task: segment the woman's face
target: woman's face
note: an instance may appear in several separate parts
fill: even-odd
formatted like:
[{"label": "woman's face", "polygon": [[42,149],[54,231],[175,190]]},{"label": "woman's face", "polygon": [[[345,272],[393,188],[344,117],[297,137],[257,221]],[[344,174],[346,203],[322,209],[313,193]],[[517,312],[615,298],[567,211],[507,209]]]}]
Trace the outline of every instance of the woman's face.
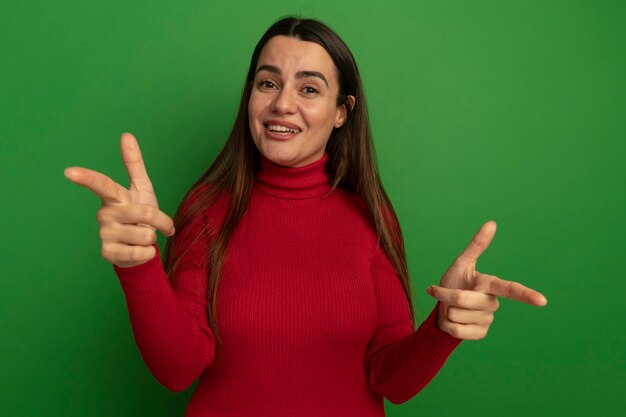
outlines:
[{"label": "woman's face", "polygon": [[346,108],[342,105],[337,107],[337,99],[339,88],[335,66],[329,54],[318,44],[284,36],[275,36],[268,41],[260,53],[248,106],[250,131],[258,150],[267,158],[277,164],[294,167],[303,166],[321,159],[333,128],[342,126],[346,119]]}]

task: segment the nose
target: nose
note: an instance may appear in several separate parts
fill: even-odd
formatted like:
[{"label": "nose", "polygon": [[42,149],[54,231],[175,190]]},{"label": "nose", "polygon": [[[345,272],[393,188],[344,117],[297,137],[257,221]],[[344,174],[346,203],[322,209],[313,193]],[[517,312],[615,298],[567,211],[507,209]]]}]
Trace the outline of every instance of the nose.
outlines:
[{"label": "nose", "polygon": [[273,100],[271,104],[271,111],[276,114],[292,114],[296,112],[297,105],[296,98],[288,89],[282,88],[276,95]]}]

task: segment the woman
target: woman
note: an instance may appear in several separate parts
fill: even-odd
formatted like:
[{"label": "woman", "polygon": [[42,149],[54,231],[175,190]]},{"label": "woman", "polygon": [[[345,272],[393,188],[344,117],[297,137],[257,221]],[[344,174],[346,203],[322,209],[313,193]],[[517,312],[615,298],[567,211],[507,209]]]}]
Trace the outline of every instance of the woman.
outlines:
[{"label": "woman", "polygon": [[[495,234],[495,222],[486,223],[441,279],[440,286],[430,286],[428,293],[439,301],[426,320],[415,330],[411,292],[402,237],[396,215],[376,172],[366,107],[359,73],[349,49],[333,31],[319,21],[284,18],[269,28],[254,50],[237,118],[229,138],[216,160],[187,193],[173,221],[159,209],[136,139],[123,133],[120,147],[132,184],[127,190],[102,174],[77,167],[65,169],[67,178],[94,191],[104,202],[98,213],[103,256],[112,263],[125,293],[135,340],[149,369],[162,384],[175,391],[184,390],[201,377],[187,410],[186,416],[384,416],[384,397],[395,404],[405,402],[421,390],[435,375],[461,340],[484,338],[498,306],[497,295],[536,305],[545,305],[545,297],[527,287],[474,271],[476,260]],[[159,258],[155,229],[169,236],[164,264]]]}]

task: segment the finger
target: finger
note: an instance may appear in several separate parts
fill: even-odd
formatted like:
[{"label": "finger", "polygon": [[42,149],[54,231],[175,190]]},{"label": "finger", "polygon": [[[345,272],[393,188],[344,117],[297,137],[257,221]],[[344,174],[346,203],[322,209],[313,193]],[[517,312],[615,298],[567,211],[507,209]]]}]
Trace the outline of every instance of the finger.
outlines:
[{"label": "finger", "polygon": [[440,329],[446,332],[454,337],[458,339],[473,340],[477,340],[482,339],[486,336],[489,329],[489,326],[486,325],[464,324],[455,323],[448,320],[444,320],[440,325]]},{"label": "finger", "polygon": [[135,137],[129,133],[123,133],[121,137],[120,146],[121,148],[122,158],[129,176],[130,182],[143,191],[152,190],[152,185],[147,173],[141,151]]},{"label": "finger", "polygon": [[130,201],[127,190],[104,174],[89,169],[78,167],[67,167],[64,172],[65,177],[71,181],[90,190],[101,198],[103,202],[112,203],[125,203]]},{"label": "finger", "polygon": [[154,206],[145,204],[127,204],[104,207],[98,211],[98,218],[99,222],[105,224],[112,221],[119,223],[132,225],[145,224],[161,231],[164,235],[169,236],[174,235],[174,222],[170,217]]},{"label": "finger", "polygon": [[138,265],[147,262],[156,256],[156,250],[154,246],[136,246],[117,243],[108,243],[102,245],[101,254],[106,260],[120,267],[128,267]]},{"label": "finger", "polygon": [[453,306],[449,306],[447,310],[446,316],[449,321],[462,324],[491,325],[494,319],[494,314],[491,312],[480,310],[471,310],[457,307]]},{"label": "finger", "polygon": [[481,227],[474,236],[469,244],[461,254],[457,258],[457,262],[460,261],[464,263],[475,262],[484,251],[488,247],[496,232],[496,223],[493,221],[489,221],[484,224]]},{"label": "finger", "polygon": [[492,312],[496,311],[499,307],[499,303],[496,296],[476,291],[455,289],[450,289],[433,285],[427,289],[428,294],[434,298],[450,306],[454,306],[472,310],[480,310]]},{"label": "finger", "polygon": [[153,228],[144,226],[134,225],[128,225],[112,224],[100,228],[100,237],[102,241],[122,243],[129,245],[150,246],[156,242],[156,234]]},{"label": "finger", "polygon": [[480,274],[477,278],[476,288],[479,288],[486,293],[522,302],[526,304],[538,306],[543,306],[547,304],[547,300],[545,296],[539,292],[514,281],[507,281],[491,275],[484,274]]}]

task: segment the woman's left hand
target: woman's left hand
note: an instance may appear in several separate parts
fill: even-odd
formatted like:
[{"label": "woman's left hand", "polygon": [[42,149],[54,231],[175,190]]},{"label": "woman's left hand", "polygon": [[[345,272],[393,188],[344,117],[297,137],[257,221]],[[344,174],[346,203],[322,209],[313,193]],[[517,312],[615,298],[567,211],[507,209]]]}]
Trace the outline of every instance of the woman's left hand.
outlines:
[{"label": "woman's left hand", "polygon": [[479,273],[475,268],[477,260],[490,243],[496,231],[496,224],[491,220],[483,225],[466,248],[457,258],[444,274],[441,279],[440,286],[430,286],[427,290],[428,294],[440,301],[440,306],[438,318],[438,325],[440,329],[459,339],[477,340],[485,337],[494,318],[494,313],[499,307],[498,296],[519,301],[533,306],[544,306],[548,302],[541,293],[515,282],[503,280],[495,276]]}]

